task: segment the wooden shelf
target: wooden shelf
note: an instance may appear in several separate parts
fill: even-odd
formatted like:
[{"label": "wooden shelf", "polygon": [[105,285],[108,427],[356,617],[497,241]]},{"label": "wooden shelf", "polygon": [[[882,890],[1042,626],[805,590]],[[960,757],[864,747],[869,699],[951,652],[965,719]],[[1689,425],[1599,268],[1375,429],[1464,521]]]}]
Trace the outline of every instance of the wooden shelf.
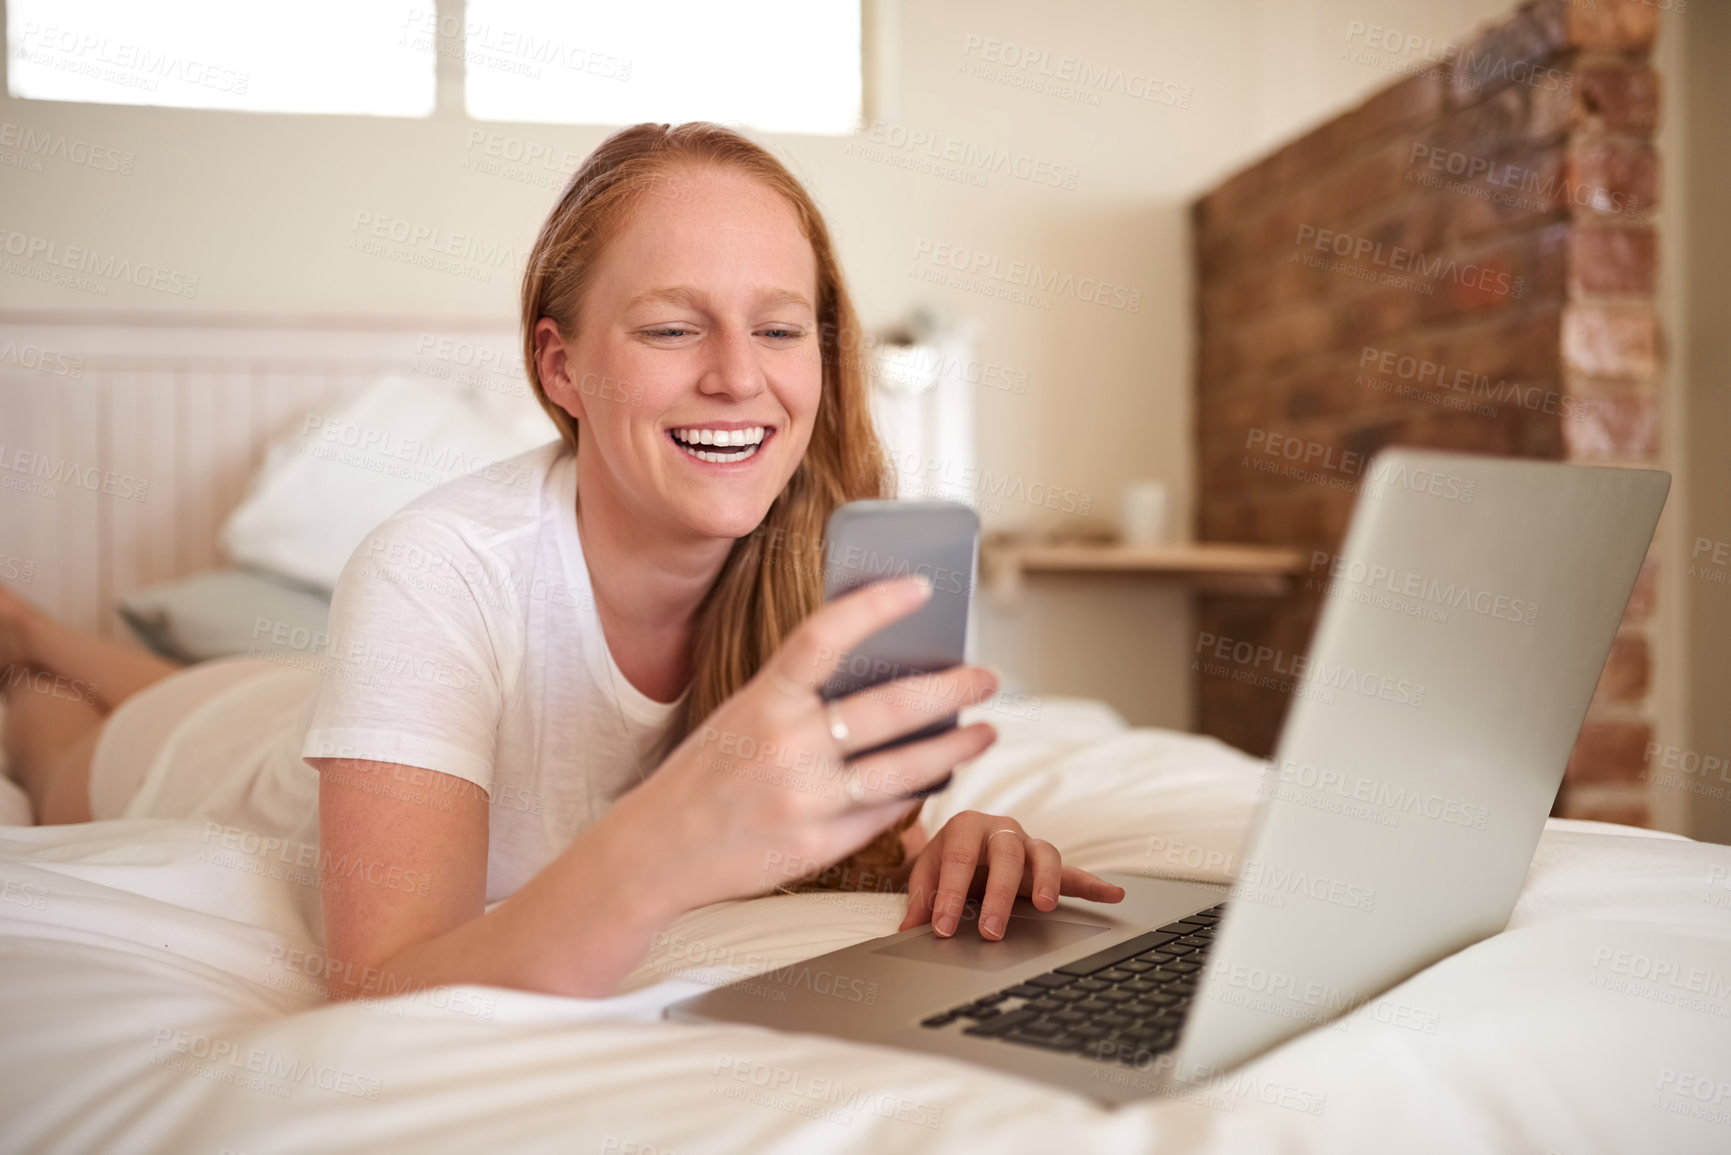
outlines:
[{"label": "wooden shelf", "polygon": [[1213,543],[1198,543],[1152,547],[1097,544],[1039,545],[1008,544],[1001,542],[983,542],[981,561],[991,580],[1006,578],[1013,583],[1024,574],[1119,575],[1140,577],[1184,584],[1208,592],[1280,597],[1291,590],[1293,577],[1304,571],[1304,552],[1295,548]]}]

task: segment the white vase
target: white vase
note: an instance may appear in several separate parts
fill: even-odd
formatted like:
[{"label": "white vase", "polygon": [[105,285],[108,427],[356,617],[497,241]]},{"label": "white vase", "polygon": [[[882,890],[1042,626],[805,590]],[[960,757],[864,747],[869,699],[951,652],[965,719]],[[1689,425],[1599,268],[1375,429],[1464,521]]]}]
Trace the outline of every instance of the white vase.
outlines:
[{"label": "white vase", "polygon": [[1163,544],[1165,537],[1168,496],[1166,484],[1151,480],[1138,480],[1130,483],[1125,487],[1122,500],[1121,535],[1124,544],[1145,547]]}]

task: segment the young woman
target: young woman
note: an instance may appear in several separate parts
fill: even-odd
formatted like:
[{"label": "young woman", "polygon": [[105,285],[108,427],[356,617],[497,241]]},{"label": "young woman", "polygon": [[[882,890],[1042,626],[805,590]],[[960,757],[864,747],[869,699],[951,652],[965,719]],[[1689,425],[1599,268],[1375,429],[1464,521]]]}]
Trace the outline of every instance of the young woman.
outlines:
[{"label": "young woman", "polygon": [[[687,910],[757,893],[834,865],[889,865],[910,896],[904,924],[954,934],[968,896],[980,895],[979,934],[1000,938],[1016,894],[1050,910],[1061,894],[1118,902],[1123,891],[1071,866],[1011,818],[962,812],[926,841],[910,795],[985,750],[996,734],[982,722],[866,759],[849,757],[994,693],[992,674],[971,666],[825,705],[816,691],[849,648],[916,607],[928,591],[915,581],[884,582],[821,606],[821,533],[832,510],[850,499],[885,496],[889,477],[868,416],[861,333],[821,216],[803,188],[768,152],[729,129],[699,124],[633,126],[607,139],[574,175],[530,252],[521,300],[529,382],[562,439],[442,487],[385,521],[353,555],[332,598],[331,639],[296,750],[315,769],[324,919],[335,994],[477,982],[586,997],[604,994],[645,957],[654,936]],[[91,790],[110,795],[97,708],[30,701],[14,721],[13,760],[43,822],[89,818]],[[55,627],[11,600],[0,607],[0,661],[80,677],[103,688],[105,710],[144,687],[130,713],[196,676],[237,678],[202,666],[182,672]]]}]

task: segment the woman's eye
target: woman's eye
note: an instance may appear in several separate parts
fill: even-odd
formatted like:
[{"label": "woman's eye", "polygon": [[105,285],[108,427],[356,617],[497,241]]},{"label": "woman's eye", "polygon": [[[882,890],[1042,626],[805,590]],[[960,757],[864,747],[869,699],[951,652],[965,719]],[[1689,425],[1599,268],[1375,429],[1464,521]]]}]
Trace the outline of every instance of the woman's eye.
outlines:
[{"label": "woman's eye", "polygon": [[[693,327],[681,325],[667,325],[654,327],[640,331],[646,336],[653,338],[675,339],[694,334],[696,331]],[[796,326],[771,326],[757,331],[762,335],[778,341],[790,341],[797,340],[805,334]]]}]

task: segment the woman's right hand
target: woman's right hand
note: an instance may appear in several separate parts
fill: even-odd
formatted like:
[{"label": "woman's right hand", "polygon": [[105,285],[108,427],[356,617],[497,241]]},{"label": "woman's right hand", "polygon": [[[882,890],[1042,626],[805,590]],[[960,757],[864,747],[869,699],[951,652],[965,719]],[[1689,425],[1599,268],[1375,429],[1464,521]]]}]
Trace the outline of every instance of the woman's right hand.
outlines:
[{"label": "woman's right hand", "polygon": [[[996,677],[983,668],[965,665],[882,684],[826,705],[817,693],[844,657],[870,635],[913,612],[931,595],[928,583],[911,578],[875,583],[826,604],[800,624],[758,674],[695,728],[643,785],[623,797],[603,820],[641,846],[661,851],[654,888],[682,910],[759,893],[840,860],[870,842],[879,832],[922,802],[907,795],[943,780],[957,764],[979,755],[997,738],[993,726],[976,723],[857,760],[843,761],[985,699],[997,689]],[[832,712],[846,726],[845,742],[831,734]]]}]

